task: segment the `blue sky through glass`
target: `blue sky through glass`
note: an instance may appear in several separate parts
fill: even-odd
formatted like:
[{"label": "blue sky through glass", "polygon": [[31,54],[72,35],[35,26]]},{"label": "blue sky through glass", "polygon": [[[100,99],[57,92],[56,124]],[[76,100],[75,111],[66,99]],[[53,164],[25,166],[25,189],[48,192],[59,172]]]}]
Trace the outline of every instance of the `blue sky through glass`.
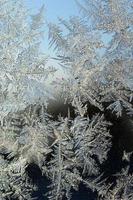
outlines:
[{"label": "blue sky through glass", "polygon": [[[57,23],[58,21],[58,17],[62,17],[66,19],[70,16],[76,15],[80,14],[78,12],[78,8],[76,4],[75,0],[24,0],[26,5],[31,11],[31,13],[36,13],[40,7],[44,4],[45,6],[45,20],[48,22],[52,22]],[[44,44],[42,44],[42,49],[43,47],[47,54],[53,54],[52,49],[49,49],[48,40],[47,28],[46,27],[46,32]]]},{"label": "blue sky through glass", "polygon": [[[58,23],[58,17],[61,17],[66,19],[70,16],[76,15],[79,16],[79,10],[75,0],[24,0],[26,5],[30,10],[31,13],[36,13],[40,7],[44,4],[45,6],[45,21],[54,23]],[[55,52],[51,49],[53,48],[49,48],[48,33],[48,29],[46,25],[45,28],[45,38],[43,43],[42,43],[41,47],[47,55],[53,56],[54,58]],[[104,43],[106,44],[110,41],[111,37],[110,38],[108,34],[104,34],[102,40],[103,38]],[[82,2],[82,0],[79,1]]]},{"label": "blue sky through glass", "polygon": [[29,7],[27,8],[31,8],[34,11],[38,10],[41,6],[43,4],[45,5],[46,11],[46,17],[48,21],[53,21],[53,22],[57,21],[57,17],[62,17],[66,18],[72,15],[77,15],[78,13],[77,4],[76,6],[75,0],[25,0],[26,4]]}]

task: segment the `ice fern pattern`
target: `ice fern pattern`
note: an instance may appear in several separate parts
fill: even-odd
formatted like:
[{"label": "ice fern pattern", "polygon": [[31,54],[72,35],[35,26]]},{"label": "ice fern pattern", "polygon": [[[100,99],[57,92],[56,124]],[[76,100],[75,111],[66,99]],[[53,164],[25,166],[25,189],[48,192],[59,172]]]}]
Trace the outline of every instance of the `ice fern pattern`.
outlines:
[{"label": "ice fern pattern", "polygon": [[33,16],[29,20],[28,12],[20,0],[16,2],[15,0],[8,1],[4,0],[5,1],[0,1],[0,10],[1,14],[0,23],[0,38],[1,42],[0,49],[0,67],[1,71],[0,80],[0,106],[1,118],[7,115],[8,113],[17,111],[22,110],[28,105],[33,104],[38,101],[47,102],[48,93],[49,93],[46,89],[44,90],[46,83],[46,78],[51,70],[46,67],[47,58],[45,54],[40,51],[40,43],[41,43],[44,31],[43,25],[44,21],[43,14],[44,16],[44,6],[40,9],[39,13]]},{"label": "ice fern pattern", "polygon": [[[71,17],[67,20],[59,18],[59,24],[48,23],[49,35],[49,43],[55,51],[55,59],[64,70],[66,77],[62,78],[59,82],[61,89],[54,97],[46,87],[48,78],[54,72],[54,68],[47,67],[47,56],[40,50],[42,39],[44,32],[44,6],[41,7],[37,14],[31,15],[24,6],[22,0],[14,1],[0,0],[0,37],[1,41],[0,48],[0,159],[0,200],[43,200],[47,199],[52,200],[73,200],[75,195],[79,192],[82,185],[88,193],[87,199],[91,199],[89,191],[94,195],[94,200],[133,200],[133,194],[133,111],[133,29],[132,25],[133,21],[132,14],[133,0],[90,0],[76,1],[81,12],[81,16],[75,16]],[[59,112],[58,108],[51,113],[49,109],[51,99],[56,101],[56,96],[62,97],[63,106],[63,112]],[[108,36],[110,39],[107,43],[104,38]],[[54,80],[54,83],[58,89],[58,83]],[[65,114],[65,107],[68,108]]]}]

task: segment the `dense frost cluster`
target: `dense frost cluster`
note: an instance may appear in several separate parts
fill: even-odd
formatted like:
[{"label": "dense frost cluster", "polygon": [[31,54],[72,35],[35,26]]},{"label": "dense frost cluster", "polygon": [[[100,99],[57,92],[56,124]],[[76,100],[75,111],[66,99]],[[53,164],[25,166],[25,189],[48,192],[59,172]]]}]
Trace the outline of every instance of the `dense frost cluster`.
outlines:
[{"label": "dense frost cluster", "polygon": [[[85,0],[77,3],[81,12],[81,16],[76,17],[72,17],[67,21],[61,18],[59,20],[59,24],[55,24],[49,23],[49,39],[50,43],[55,49],[56,59],[67,75],[60,83],[60,93],[55,96],[50,93],[46,86],[48,76],[55,72],[55,68],[46,66],[47,58],[40,50],[40,46],[44,32],[43,28],[44,22],[43,17],[44,5],[36,15],[29,15],[21,0],[0,0],[0,37],[1,41],[0,48],[0,200],[28,200],[37,198],[39,200],[43,199],[58,200],[73,199],[73,195],[75,191],[79,192],[79,187],[82,185],[95,196],[93,199],[106,200],[133,200],[133,194],[133,107],[133,0]],[[51,113],[50,102],[56,102],[59,94],[62,99],[62,103],[65,113],[58,110],[53,115],[54,109]],[[32,173],[39,173],[40,180],[31,173],[34,165],[36,170]],[[110,38],[109,42],[105,42],[104,36]],[[37,197],[40,191],[43,193],[42,197]],[[87,199],[90,200],[89,191]],[[54,81],[54,84],[59,84]]]}]

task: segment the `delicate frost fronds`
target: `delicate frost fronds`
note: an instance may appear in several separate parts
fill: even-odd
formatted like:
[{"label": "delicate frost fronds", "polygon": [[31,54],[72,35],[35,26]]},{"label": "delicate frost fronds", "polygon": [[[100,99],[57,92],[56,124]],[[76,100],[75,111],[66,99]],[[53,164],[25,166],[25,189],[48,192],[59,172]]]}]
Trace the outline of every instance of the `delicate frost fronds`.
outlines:
[{"label": "delicate frost fronds", "polygon": [[[59,50],[56,52],[60,55],[58,57],[61,64],[65,66],[69,66],[67,71],[71,80],[68,84],[68,89],[67,93],[72,102],[75,97],[81,98],[83,102],[89,101],[93,105],[99,108],[102,112],[103,108],[104,99],[109,105],[113,102],[114,104],[120,100],[125,105],[127,110],[132,110],[132,106],[129,101],[128,97],[125,97],[127,92],[124,91],[129,90],[131,95],[133,90],[132,79],[133,76],[132,51],[133,40],[132,35],[131,2],[128,0],[111,1],[101,0],[102,1],[96,0],[85,0],[83,5],[79,3],[80,8],[83,12],[85,17],[90,20],[88,24],[83,18],[82,21],[79,17],[71,18],[67,21],[60,19],[61,24],[58,28],[59,32],[61,33],[60,38],[56,28],[52,24],[52,30],[53,36],[51,33],[50,37],[53,42]],[[110,40],[106,45],[102,38],[108,34],[112,35]],[[117,106],[118,110],[117,115],[120,116],[123,108]],[[61,25],[64,26],[67,30],[65,35],[63,35],[63,29],[61,29]],[[110,88],[110,93],[106,91]],[[65,43],[61,42],[65,40]],[[121,91],[121,95],[119,92]],[[122,84],[122,91],[121,89]]]},{"label": "delicate frost fronds", "polygon": [[132,175],[128,175],[128,169],[123,169],[121,173],[116,175],[117,177],[117,181],[116,185],[113,189],[108,191],[108,192],[103,199],[102,197],[101,199],[106,200],[118,200],[122,199],[123,200],[127,199],[128,200],[132,200],[133,196],[133,177]]},{"label": "delicate frost fronds", "polygon": [[94,157],[96,156],[100,163],[105,162],[103,161],[107,159],[107,154],[110,148],[111,144],[111,137],[107,129],[108,125],[110,125],[110,123],[109,123],[104,120],[104,116],[102,116],[96,115],[98,116],[94,116],[90,121],[90,119],[82,118],[77,117],[74,122],[74,124],[72,128],[72,131],[74,135],[75,141],[76,155],[78,158],[81,164],[83,169],[83,173],[91,174],[95,174],[99,171],[98,170],[97,164]]},{"label": "delicate frost fronds", "polygon": [[[43,5],[37,14],[30,17],[21,0],[17,1],[0,0],[0,38],[1,42],[0,47],[0,109],[0,199],[5,200],[9,199],[28,200],[32,199],[33,191],[36,190],[37,183],[32,184],[32,179],[28,173],[28,167],[34,165],[38,167],[41,173],[47,177],[51,183],[48,189],[47,195],[49,199],[54,200],[71,199],[73,190],[77,190],[81,183],[86,187],[97,193],[97,199],[106,200],[133,200],[133,182],[132,169],[124,169],[122,172],[108,175],[109,169],[103,170],[106,166],[109,167],[111,157],[114,152],[116,157],[118,153],[121,163],[121,169],[126,165],[132,167],[132,153],[127,153],[132,147],[126,149],[126,141],[122,137],[130,138],[132,134],[133,96],[133,62],[132,58],[133,54],[132,13],[132,0],[84,0],[83,5],[78,3],[84,17],[70,17],[68,21],[61,18],[59,20],[60,24],[49,24],[49,42],[55,49],[57,54],[60,54],[56,58],[67,74],[68,79],[62,79],[59,83],[62,88],[62,94],[63,100],[70,109],[66,115],[62,117],[62,113],[55,118],[48,113],[47,105],[50,93],[46,89],[47,77],[55,71],[53,67],[46,67],[47,57],[41,52],[40,47],[44,31],[43,27],[44,21],[43,17],[44,7]],[[125,136],[123,132],[119,138],[117,123],[126,119],[130,125],[128,129],[132,129]],[[110,128],[111,123],[107,120],[113,121],[114,126]],[[111,37],[107,43],[104,37]],[[111,163],[117,168],[116,163]]]},{"label": "delicate frost fronds", "polygon": [[64,119],[58,128],[54,130],[55,137],[55,141],[52,145],[53,147],[53,151],[51,159],[48,164],[47,172],[49,175],[51,179],[52,185],[51,183],[49,194],[49,199],[54,199],[58,200],[63,198],[65,195],[69,200],[70,193],[72,188],[77,189],[77,187],[80,181],[79,181],[77,177],[80,177],[79,170],[78,172],[77,166],[79,165],[76,159],[74,151],[74,143],[70,130],[68,126],[68,119]]},{"label": "delicate frost fronds", "polygon": [[80,101],[80,96],[79,98],[75,97],[74,98],[72,104],[73,107],[75,107],[75,112],[76,110],[78,114],[82,117],[84,117],[84,116],[87,112],[87,105],[84,106],[81,100]]},{"label": "delicate frost fronds", "polygon": [[[74,151],[75,157],[79,164],[78,168],[81,173],[81,177],[87,174],[89,176],[87,180],[91,180],[90,175],[94,176],[98,176],[97,180],[93,180],[89,186],[92,190],[96,190],[101,198],[102,199],[132,199],[132,194],[126,195],[123,188],[123,181],[119,183],[121,188],[116,196],[110,196],[110,190],[115,193],[115,188],[117,191],[117,185],[113,189],[114,183],[105,184],[108,180],[100,181],[99,167],[104,163],[108,163],[108,152],[110,148],[114,148],[112,142],[117,135],[113,136],[112,141],[108,129],[109,122],[106,122],[106,117],[111,116],[111,121],[115,123],[124,117],[131,118],[133,113],[133,102],[132,98],[133,90],[133,62],[132,58],[133,54],[132,13],[132,0],[84,0],[83,3],[78,2],[82,14],[81,18],[77,17],[72,17],[67,21],[61,18],[59,19],[60,25],[50,25],[50,40],[57,51],[57,60],[59,61],[60,65],[64,67],[68,75],[69,79],[62,83],[63,91],[63,96],[74,108],[75,116],[72,116],[71,123],[70,131],[72,135],[72,140],[74,143]],[[92,109],[98,115],[93,116]],[[105,41],[107,37],[110,41]],[[127,179],[131,177],[127,175]],[[119,180],[119,177],[115,178]]]},{"label": "delicate frost fronds", "polygon": [[45,89],[46,83],[46,77],[52,72],[45,67],[47,58],[40,50],[40,42],[42,42],[42,35],[44,31],[43,24],[43,13],[44,7],[41,8],[38,14],[32,17],[31,22],[28,16],[28,13],[26,9],[23,5],[22,1],[16,1],[12,0],[10,1],[0,2],[0,11],[1,15],[0,30],[0,38],[1,42],[0,49],[0,67],[1,71],[0,78],[0,106],[1,118],[5,116],[11,112],[16,112],[20,110],[24,110],[27,105],[34,104],[37,102],[47,103],[47,100],[49,96],[49,92]]},{"label": "delicate frost fronds", "polygon": [[10,199],[12,196],[12,198],[16,198],[19,200],[28,200],[32,199],[31,196],[30,191],[32,191],[33,187],[28,180],[23,168],[24,160],[20,159],[20,160],[9,163],[3,159],[1,156],[0,159],[0,199],[4,200],[8,198]]}]

